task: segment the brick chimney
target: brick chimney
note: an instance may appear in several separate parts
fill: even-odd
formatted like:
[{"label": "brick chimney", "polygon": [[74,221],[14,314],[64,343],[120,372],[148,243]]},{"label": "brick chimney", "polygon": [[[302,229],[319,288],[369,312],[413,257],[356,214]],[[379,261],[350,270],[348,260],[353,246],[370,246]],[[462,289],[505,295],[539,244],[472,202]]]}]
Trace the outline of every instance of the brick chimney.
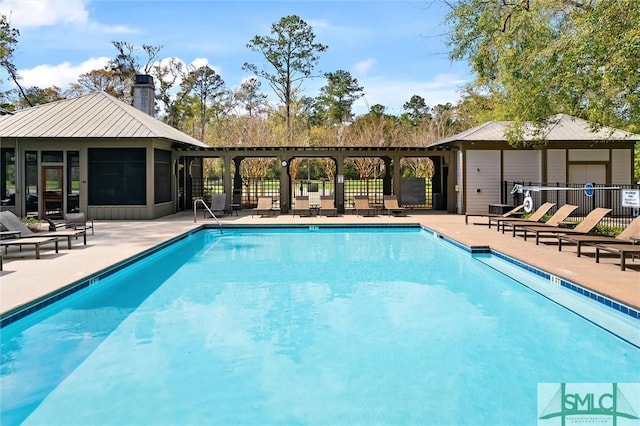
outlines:
[{"label": "brick chimney", "polygon": [[151,116],[155,116],[155,90],[153,76],[141,74],[135,74],[135,82],[133,90],[133,106]]}]

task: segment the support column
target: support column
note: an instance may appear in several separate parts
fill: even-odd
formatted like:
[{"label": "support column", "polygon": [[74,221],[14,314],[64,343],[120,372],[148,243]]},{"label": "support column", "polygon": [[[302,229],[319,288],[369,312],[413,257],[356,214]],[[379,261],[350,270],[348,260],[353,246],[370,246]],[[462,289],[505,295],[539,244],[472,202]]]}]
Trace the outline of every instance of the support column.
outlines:
[{"label": "support column", "polygon": [[287,214],[289,210],[291,198],[290,194],[291,190],[291,180],[289,172],[290,158],[286,157],[282,157],[280,160],[281,164],[280,183],[280,212],[283,214]]},{"label": "support column", "polygon": [[[179,169],[180,153],[176,151],[171,151],[171,190],[174,208],[174,213],[178,212],[179,206],[178,182],[179,176]],[[82,210],[80,211],[87,211],[86,209]]]},{"label": "support column", "polygon": [[233,183],[233,193],[231,207],[240,210],[242,207],[242,200],[243,186],[242,182],[241,169],[240,165],[244,157],[237,156],[233,158],[235,169]]},{"label": "support column", "polygon": [[[383,195],[392,195],[392,185],[391,162],[391,157],[382,157],[384,164],[385,169],[385,173],[383,177]],[[394,170],[396,167],[394,163]]]},{"label": "support column", "polygon": [[400,204],[402,197],[401,191],[402,193],[401,186],[401,167],[400,163],[401,161],[401,155],[396,153],[393,157],[393,163],[394,167],[393,174],[393,193],[396,197]]},{"label": "support column", "polygon": [[224,191],[226,195],[225,206],[231,206],[233,198],[233,191],[231,175],[231,157],[228,153],[223,156],[223,183]]},{"label": "support column", "polygon": [[335,200],[337,212],[341,214],[345,213],[344,181],[344,156],[339,152],[334,159],[336,163],[336,176],[334,180],[335,188]]}]

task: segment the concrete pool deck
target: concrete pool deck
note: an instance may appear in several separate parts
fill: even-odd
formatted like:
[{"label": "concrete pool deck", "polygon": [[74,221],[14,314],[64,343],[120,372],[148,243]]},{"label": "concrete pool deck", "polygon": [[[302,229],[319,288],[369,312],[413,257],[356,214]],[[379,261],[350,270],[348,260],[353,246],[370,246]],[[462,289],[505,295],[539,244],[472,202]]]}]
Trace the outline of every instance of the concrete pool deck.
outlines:
[{"label": "concrete pool deck", "polygon": [[[486,222],[486,218],[471,218],[468,226],[464,224],[464,215],[447,214],[436,212],[408,211],[407,217],[390,217],[383,215],[372,217],[364,217],[348,214],[337,217],[301,217],[288,214],[262,218],[258,216],[252,216],[250,210],[244,210],[237,216],[225,216],[219,220],[224,224],[243,225],[286,224],[377,224],[418,223],[466,246],[486,246],[557,276],[616,300],[636,309],[640,309],[640,259],[627,259],[627,271],[621,271],[618,257],[603,255],[600,264],[595,263],[595,250],[590,247],[585,249],[582,257],[577,257],[575,246],[563,247],[563,252],[558,252],[556,243],[541,244],[537,246],[533,240],[524,241],[522,237],[513,238],[509,233],[503,234],[485,226],[471,224],[475,222]],[[205,224],[216,224],[212,218],[205,219],[200,211],[195,224],[192,212],[185,212],[150,221],[95,221],[95,236],[89,231],[85,247],[81,238],[75,241],[71,250],[66,249],[66,242],[60,245],[59,253],[55,253],[53,245],[41,247],[41,259],[35,259],[33,248],[25,247],[20,252],[17,247],[11,247],[4,255],[4,270],[0,272],[0,314],[4,315],[14,311],[101,270],[136,255],[176,236]]]}]

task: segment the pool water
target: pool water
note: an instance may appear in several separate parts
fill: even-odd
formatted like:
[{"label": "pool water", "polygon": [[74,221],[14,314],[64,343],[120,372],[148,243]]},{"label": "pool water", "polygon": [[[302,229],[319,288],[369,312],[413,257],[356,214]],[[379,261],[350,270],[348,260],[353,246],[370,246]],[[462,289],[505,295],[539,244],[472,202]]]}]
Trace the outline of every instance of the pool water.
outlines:
[{"label": "pool water", "polygon": [[[289,424],[330,425],[364,424],[479,425],[537,424],[537,383],[640,382],[640,349],[544,297],[451,244],[421,229],[322,229],[301,229],[200,231],[71,296],[3,328],[0,372],[1,424],[114,425]],[[531,281],[541,279],[529,273]]]}]

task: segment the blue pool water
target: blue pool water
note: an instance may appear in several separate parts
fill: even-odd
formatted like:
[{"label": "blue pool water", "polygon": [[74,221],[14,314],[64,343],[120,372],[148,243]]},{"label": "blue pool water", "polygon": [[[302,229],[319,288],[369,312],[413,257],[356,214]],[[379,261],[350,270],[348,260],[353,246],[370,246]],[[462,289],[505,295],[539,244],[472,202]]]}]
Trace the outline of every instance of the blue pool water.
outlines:
[{"label": "blue pool water", "polygon": [[[500,263],[482,256],[477,258],[421,229],[282,230],[200,231],[60,301],[3,328],[0,372],[1,424],[96,425],[310,424],[317,425],[383,424],[460,425],[537,424],[537,383],[582,382],[640,382],[640,349],[499,272]],[[535,284],[540,278],[526,272],[517,278]]]}]

